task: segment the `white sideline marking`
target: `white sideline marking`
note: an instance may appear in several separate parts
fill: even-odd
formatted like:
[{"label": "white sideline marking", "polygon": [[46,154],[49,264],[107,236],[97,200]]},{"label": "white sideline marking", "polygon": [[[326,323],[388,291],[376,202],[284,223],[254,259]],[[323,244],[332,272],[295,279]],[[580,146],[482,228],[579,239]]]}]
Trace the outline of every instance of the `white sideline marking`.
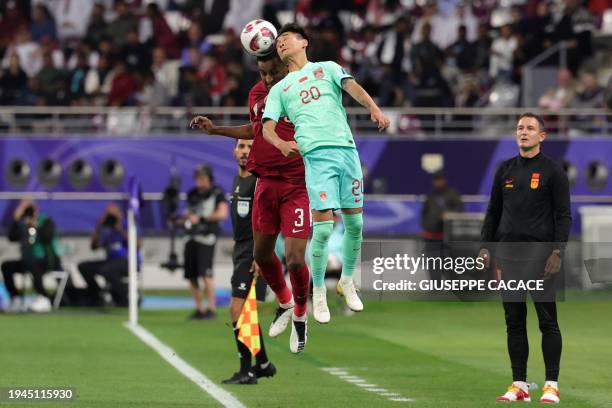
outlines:
[{"label": "white sideline marking", "polygon": [[234,408],[245,408],[247,407],[231,394],[214,383],[208,378],[181,358],[175,351],[163,343],[143,327],[137,324],[131,324],[125,321],[124,326],[160,355],[165,360],[178,371],[219,402],[225,407]]},{"label": "white sideline marking", "polygon": [[345,369],[336,367],[325,367],[320,369],[332,375],[333,375],[366,391],[373,392],[390,401],[403,402],[410,402],[415,400],[404,396],[402,396],[398,393],[391,392],[386,389],[370,383],[366,380],[358,376],[350,374]]}]

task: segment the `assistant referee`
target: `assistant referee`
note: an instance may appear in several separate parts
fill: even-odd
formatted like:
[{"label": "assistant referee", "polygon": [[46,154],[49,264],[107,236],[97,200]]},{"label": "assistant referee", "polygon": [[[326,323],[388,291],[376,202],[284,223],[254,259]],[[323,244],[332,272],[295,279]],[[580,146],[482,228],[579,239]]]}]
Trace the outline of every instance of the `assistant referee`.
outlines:
[{"label": "assistant referee", "polygon": [[[246,170],[247,159],[252,146],[253,140],[238,139],[235,146],[234,155],[239,167],[239,173],[234,179],[231,197],[231,217],[235,244],[233,252],[233,274],[231,278],[232,294],[230,302],[230,313],[233,325],[234,335],[240,359],[240,370],[231,377],[223,381],[224,384],[257,384],[257,378],[275,376],[276,368],[268,359],[265,348],[261,328],[259,328],[261,343],[261,348],[256,357],[256,365],[252,368],[252,358],[250,350],[243,343],[238,340],[238,329],[236,325],[253,279],[253,273],[258,267],[254,261],[253,254],[252,210],[257,178]],[[256,296],[258,301],[265,300],[266,282],[260,277],[256,282]]]},{"label": "assistant referee", "polygon": [[[547,138],[542,117],[532,113],[524,113],[519,117],[515,135],[520,155],[502,163],[495,174],[490,200],[482,230],[483,247],[479,256],[485,259],[485,266],[494,265],[504,279],[544,279],[544,293],[529,292],[533,299],[542,335],[542,348],[546,372],[546,379],[540,402],[559,403],[558,381],[562,342],[557,317],[555,298],[555,281],[559,279],[563,251],[569,236],[571,221],[569,186],[567,177],[562,167],[541,152],[541,144]],[[526,323],[527,309],[525,292],[513,292],[503,295],[508,349],[512,368],[513,382],[506,393],[496,399],[502,401],[531,400],[527,383],[527,364],[529,350]]]}]

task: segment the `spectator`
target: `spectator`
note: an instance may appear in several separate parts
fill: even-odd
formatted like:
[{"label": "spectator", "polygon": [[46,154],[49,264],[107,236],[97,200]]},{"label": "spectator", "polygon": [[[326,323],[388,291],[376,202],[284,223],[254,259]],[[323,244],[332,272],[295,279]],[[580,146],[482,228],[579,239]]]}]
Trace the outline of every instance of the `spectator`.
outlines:
[{"label": "spectator", "polygon": [[500,28],[500,36],[493,41],[491,48],[491,54],[489,72],[491,78],[497,81],[497,79],[508,82],[511,80],[513,64],[513,54],[517,47],[517,38],[513,35],[510,24],[506,24]]},{"label": "spectator", "polygon": [[22,16],[17,7],[17,1],[11,0],[6,2],[5,9],[5,13],[0,21],[0,52],[8,47],[14,41],[16,36],[20,31],[28,29],[28,21]]},{"label": "spectator", "polygon": [[52,11],[54,15],[59,39],[63,42],[70,40],[79,40],[84,37],[87,30],[87,25],[94,6],[94,0],[57,0],[53,3],[55,6]]},{"label": "spectator", "polygon": [[[571,105],[572,108],[579,109],[602,109],[604,106],[604,99],[605,89],[598,84],[597,75],[595,71],[585,71],[581,74],[580,81],[580,89],[577,93]],[[577,115],[572,119],[579,131],[580,130],[585,131],[590,133],[600,131],[604,124],[604,116],[581,115]]]},{"label": "spectator", "polygon": [[346,45],[341,51],[342,58],[349,64],[352,72],[357,80],[364,88],[368,93],[373,95],[378,93],[378,86],[381,76],[380,65],[377,58],[378,44],[377,34],[373,26],[368,25],[364,27],[358,35],[348,40]]},{"label": "spectator", "polygon": [[576,95],[571,105],[573,108],[582,109],[598,109],[603,107],[604,88],[598,84],[597,75],[595,71],[584,71],[581,75],[580,87],[581,89]]},{"label": "spectator", "polygon": [[218,54],[225,62],[234,61],[239,63],[243,60],[244,52],[242,48],[240,39],[234,30],[230,28],[226,28],[223,32],[223,45],[216,50]]},{"label": "spectator", "polygon": [[132,72],[128,71],[126,63],[124,61],[118,60],[115,65],[113,77],[108,98],[108,104],[114,107],[129,106],[133,106],[135,102],[134,95],[138,87],[136,78]]},{"label": "spectator", "polygon": [[154,2],[147,5],[147,15],[151,21],[153,32],[153,43],[154,47],[162,48],[169,59],[174,59],[179,58],[179,48],[176,36],[169,26],[163,14],[160,10],[157,4]]},{"label": "spectator", "polygon": [[200,65],[198,75],[198,79],[208,84],[208,89],[213,106],[220,106],[222,96],[226,86],[227,74],[222,64],[220,64],[218,57],[214,52],[211,52],[204,56]]},{"label": "spectator", "polygon": [[446,51],[446,53],[449,58],[449,65],[455,66],[463,72],[471,71],[473,69],[475,60],[475,51],[474,46],[467,38],[467,30],[465,26],[459,26],[458,31],[458,38]]},{"label": "spectator", "polygon": [[31,35],[27,28],[22,28],[15,34],[15,39],[6,51],[2,65],[4,67],[8,67],[8,60],[13,53],[17,55],[22,68],[29,78],[34,77],[39,72],[42,67],[43,62],[42,59],[41,48],[39,44],[31,40]]},{"label": "spectator", "polygon": [[115,0],[115,7],[116,17],[108,26],[108,33],[112,38],[113,44],[119,48],[119,49],[124,46],[127,40],[127,36],[130,31],[134,30],[138,31],[139,25],[137,18],[130,12],[126,4],[125,0]]},{"label": "spectator", "polygon": [[77,105],[85,105],[85,83],[87,74],[89,70],[87,55],[81,52],[79,52],[77,56],[77,67],[68,74],[68,93],[67,98],[70,104],[74,106]]},{"label": "spectator", "polygon": [[479,24],[478,33],[478,38],[474,44],[475,58],[474,64],[476,69],[480,71],[484,71],[488,72],[490,64],[491,50],[492,45],[493,41],[489,34],[489,26],[485,23]]},{"label": "spectator", "polygon": [[47,37],[52,40],[57,39],[56,27],[55,22],[48,8],[43,4],[38,4],[35,8],[33,16],[33,20],[31,27],[32,39],[37,42],[40,42],[43,38]]},{"label": "spectator", "polygon": [[524,26],[525,34],[527,42],[533,50],[534,54],[538,55],[542,53],[545,49],[551,45],[551,36],[554,29],[552,22],[552,11],[549,2],[544,1],[540,1],[537,6],[535,11],[535,15],[527,18]]},{"label": "spectator", "polygon": [[559,109],[569,108],[572,104],[575,96],[575,88],[572,73],[567,69],[560,69],[558,76],[558,83],[557,87],[548,90],[545,94],[540,97],[538,104],[539,109],[555,111]]},{"label": "spectator", "polygon": [[25,103],[28,90],[28,80],[27,76],[19,64],[19,57],[13,52],[9,57],[9,67],[3,70],[0,76],[0,105],[20,105]]},{"label": "spectator", "polygon": [[179,63],[178,61],[167,61],[165,52],[163,48],[157,47],[153,49],[153,59],[152,70],[155,76],[156,81],[164,87],[165,91],[169,98],[174,99],[178,92],[178,87],[179,73],[178,69]]},{"label": "spectator", "polygon": [[144,44],[140,44],[138,33],[136,30],[130,30],[127,35],[126,42],[120,52],[120,58],[125,61],[131,71],[143,73],[151,68],[151,50]]},{"label": "spectator", "polygon": [[263,4],[263,0],[229,0],[230,6],[223,22],[223,28],[229,28],[234,30],[234,32],[240,32],[249,21],[259,18],[262,14]]},{"label": "spectator", "polygon": [[403,105],[407,93],[410,94],[410,85],[406,78],[406,73],[411,70],[411,47],[409,33],[410,28],[408,19],[405,17],[400,17],[395,23],[393,29],[388,30],[380,36],[380,40],[377,44],[376,54],[378,58],[381,75],[378,92],[379,103],[384,106],[399,106]]},{"label": "spectator", "polygon": [[[430,39],[438,48],[445,49],[454,42],[453,36],[456,34],[456,28],[451,28],[446,18],[439,13],[435,0],[427,0],[425,4],[422,17],[420,17],[416,24],[412,33],[412,43],[418,43],[423,41],[423,28],[425,24],[429,24]],[[454,31],[449,34],[449,30],[454,30]]]},{"label": "spectator", "polygon": [[139,105],[148,107],[167,106],[170,101],[167,94],[167,91],[164,86],[157,81],[152,71],[148,70],[142,74],[142,86],[140,92],[137,93],[136,98]]},{"label": "spectator", "polygon": [[79,264],[78,268],[87,285],[87,298],[89,306],[104,306],[104,300],[101,295],[101,289],[96,280],[96,276],[102,276],[108,284],[114,305],[124,307],[128,306],[128,287],[123,280],[128,274],[128,254],[127,233],[124,225],[125,219],[122,209],[115,203],[109,203],[99,219],[91,238],[91,250],[103,249],[106,254],[106,259],[97,261],[86,261]]},{"label": "spectator", "polygon": [[[197,24],[192,22],[186,34],[187,35],[186,42],[181,52],[181,66],[190,66],[195,67],[199,65],[199,53],[206,53],[211,50],[212,45],[203,37],[201,27]],[[194,53],[198,56],[194,59]]]},{"label": "spectator", "polygon": [[567,41],[568,49],[567,59],[569,68],[573,74],[577,73],[584,59],[588,57],[592,54],[592,33],[595,29],[593,20],[587,9],[581,6],[581,0],[565,0],[563,13],[557,21],[554,31],[553,37],[555,41]]},{"label": "spectator", "polygon": [[65,73],[54,65],[51,51],[45,51],[43,54],[43,66],[41,69],[31,81],[31,87],[37,99],[36,104],[39,105],[60,105],[64,102],[65,96]]},{"label": "spectator", "polygon": [[193,21],[196,21],[201,30],[204,37],[221,32],[225,18],[229,10],[230,4],[229,0],[208,0],[204,1],[200,0],[187,0],[187,4],[183,7],[189,14]]},{"label": "spectator", "polygon": [[[477,79],[472,76],[467,75],[461,77],[461,80],[458,86],[459,90],[455,98],[455,107],[460,108],[473,108],[478,106],[480,99],[480,88]],[[474,121],[473,115],[469,114],[470,115],[455,115],[453,119],[459,125],[457,130],[461,132],[471,132],[474,128]]]},{"label": "spectator", "polygon": [[477,39],[478,33],[478,21],[472,12],[470,5],[460,1],[456,6],[454,14],[450,18],[446,19],[446,31],[450,37],[447,40],[449,44],[455,43],[458,39],[459,30],[461,26],[465,27],[465,36],[468,42],[473,42]]},{"label": "spectator", "polygon": [[427,23],[422,26],[422,41],[414,45],[411,51],[411,58],[413,69],[415,85],[415,106],[434,106],[438,107],[447,106],[452,106],[452,96],[448,84],[441,74],[441,70],[444,59],[444,53],[431,39],[431,26]]},{"label": "spectator", "polygon": [[96,3],[94,6],[90,15],[85,37],[85,41],[89,42],[92,44],[98,44],[107,33],[107,27],[108,25],[105,19],[105,8],[104,4],[100,3]]},{"label": "spectator", "polygon": [[11,302],[8,310],[14,312],[26,311],[23,296],[23,290],[19,290],[15,284],[14,275],[30,272],[33,278],[33,286],[38,296],[30,307],[35,312],[47,312],[51,310],[51,304],[50,297],[43,285],[43,275],[47,272],[61,269],[60,252],[54,223],[52,219],[40,213],[38,207],[32,200],[22,200],[16,208],[13,214],[13,220],[9,229],[8,237],[11,242],[20,242],[21,259],[2,262],[1,266],[4,282],[11,298]]},{"label": "spectator", "polygon": [[109,54],[102,54],[99,59],[97,66],[94,68],[90,68],[85,79],[85,93],[94,105],[98,106],[107,104],[110,91],[115,72],[113,69],[111,60]]}]

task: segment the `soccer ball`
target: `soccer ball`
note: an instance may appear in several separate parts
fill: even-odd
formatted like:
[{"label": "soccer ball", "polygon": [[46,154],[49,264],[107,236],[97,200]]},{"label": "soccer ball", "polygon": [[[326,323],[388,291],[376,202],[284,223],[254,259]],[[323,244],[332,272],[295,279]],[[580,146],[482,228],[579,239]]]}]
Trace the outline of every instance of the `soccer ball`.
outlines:
[{"label": "soccer ball", "polygon": [[240,35],[240,40],[245,51],[250,54],[257,57],[263,56],[272,52],[277,34],[277,31],[273,24],[265,20],[257,19],[246,24]]}]

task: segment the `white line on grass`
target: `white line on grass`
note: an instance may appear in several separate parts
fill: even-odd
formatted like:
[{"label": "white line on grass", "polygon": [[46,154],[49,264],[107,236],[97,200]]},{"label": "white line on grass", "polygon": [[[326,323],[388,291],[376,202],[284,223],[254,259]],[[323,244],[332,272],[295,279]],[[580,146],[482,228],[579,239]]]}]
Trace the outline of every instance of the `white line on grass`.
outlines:
[{"label": "white line on grass", "polygon": [[355,375],[349,374],[347,370],[343,368],[333,367],[323,367],[322,370],[343,380],[367,391],[373,392],[382,397],[386,398],[390,401],[403,402],[410,402],[415,400],[410,398],[404,397],[397,393],[391,392],[374,384],[369,383],[364,379]]},{"label": "white line on grass", "polygon": [[175,351],[163,343],[143,327],[137,324],[134,325],[127,322],[123,324],[128,329],[146,344],[153,349],[165,360],[181,373],[193,382],[219,402],[225,407],[234,408],[245,408],[247,407],[231,394],[214,383],[208,378],[181,358]]}]

